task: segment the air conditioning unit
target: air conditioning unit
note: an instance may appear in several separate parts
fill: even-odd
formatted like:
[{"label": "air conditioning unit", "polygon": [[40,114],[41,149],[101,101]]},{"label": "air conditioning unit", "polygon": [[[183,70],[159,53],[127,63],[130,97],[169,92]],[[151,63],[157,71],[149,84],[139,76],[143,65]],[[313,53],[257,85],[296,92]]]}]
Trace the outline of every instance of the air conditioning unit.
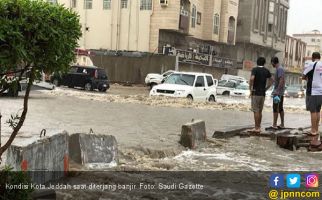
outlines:
[{"label": "air conditioning unit", "polygon": [[163,6],[168,6],[168,0],[160,0],[160,5]]}]

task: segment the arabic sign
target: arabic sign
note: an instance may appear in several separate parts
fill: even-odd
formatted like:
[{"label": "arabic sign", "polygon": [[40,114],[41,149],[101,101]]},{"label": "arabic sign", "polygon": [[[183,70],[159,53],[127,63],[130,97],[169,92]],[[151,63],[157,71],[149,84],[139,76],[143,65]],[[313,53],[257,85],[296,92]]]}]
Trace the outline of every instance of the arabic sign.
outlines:
[{"label": "arabic sign", "polygon": [[212,66],[217,67],[233,67],[234,65],[234,61],[230,59],[227,58],[213,57]]},{"label": "arabic sign", "polygon": [[177,51],[177,55],[179,59],[179,62],[186,63],[191,63],[205,65],[209,65],[210,59],[210,55],[206,54],[195,53],[191,51],[175,50]]}]

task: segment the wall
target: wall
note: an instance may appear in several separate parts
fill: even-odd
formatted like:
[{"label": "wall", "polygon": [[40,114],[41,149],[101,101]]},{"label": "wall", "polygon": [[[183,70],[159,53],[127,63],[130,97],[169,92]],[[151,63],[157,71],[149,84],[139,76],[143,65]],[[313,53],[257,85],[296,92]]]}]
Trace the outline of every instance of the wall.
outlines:
[{"label": "wall", "polygon": [[176,58],[172,56],[156,55],[150,55],[142,57],[134,57],[118,56],[96,55],[92,58],[94,65],[105,69],[109,78],[110,82],[127,82],[139,84],[144,84],[144,79],[148,73],[161,73],[170,69],[175,70],[175,64]]}]

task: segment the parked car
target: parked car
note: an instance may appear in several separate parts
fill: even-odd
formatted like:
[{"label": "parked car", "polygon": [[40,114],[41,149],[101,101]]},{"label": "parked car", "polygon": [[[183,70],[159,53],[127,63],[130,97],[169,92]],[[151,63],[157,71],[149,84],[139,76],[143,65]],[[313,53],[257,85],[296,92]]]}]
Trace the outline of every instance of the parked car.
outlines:
[{"label": "parked car", "polygon": [[14,73],[9,73],[5,76],[1,77],[0,78],[6,80],[7,82],[0,82],[0,90],[2,90],[4,88],[9,88],[5,90],[0,95],[1,96],[3,95],[13,97],[17,97],[19,93],[19,91],[22,91],[21,83],[16,81],[15,84],[9,85],[8,82],[11,82],[15,79],[16,75],[17,77],[18,75]]},{"label": "parked car", "polygon": [[224,74],[221,76],[221,80],[234,81],[238,83],[238,84],[241,83],[248,83],[248,81],[243,77],[226,74]]},{"label": "parked car", "polygon": [[306,90],[305,90],[301,84],[295,84],[297,85],[292,85],[288,86],[286,90],[285,91],[284,96],[287,97],[293,97],[300,98],[305,97]]},{"label": "parked car", "polygon": [[162,74],[152,73],[147,74],[146,79],[145,77],[145,81],[146,85],[150,87],[151,90],[154,86],[159,84],[162,83],[163,80],[170,75],[176,71],[170,70],[167,71]]},{"label": "parked car", "polygon": [[63,85],[71,88],[75,87],[79,87],[83,88],[87,91],[91,91],[95,89],[97,89],[102,92],[105,92],[110,87],[109,83],[108,78],[104,69],[99,68],[95,66],[72,66],[70,70],[67,74],[55,73],[51,78],[52,83],[57,86]]},{"label": "parked car", "polygon": [[150,92],[150,96],[157,96],[161,95],[165,96],[176,97],[187,98],[191,100],[202,101],[216,101],[216,85],[213,78],[211,74],[202,73],[184,72],[173,72],[164,82],[164,83],[153,87]]},{"label": "parked car", "polygon": [[239,84],[238,83],[238,82],[231,80],[220,80],[218,83],[217,90],[217,94],[224,95],[230,95],[235,89]]},{"label": "parked car", "polygon": [[246,98],[250,96],[249,84],[245,83],[241,83],[243,84],[240,84],[232,91],[230,95],[233,96],[246,97]]}]

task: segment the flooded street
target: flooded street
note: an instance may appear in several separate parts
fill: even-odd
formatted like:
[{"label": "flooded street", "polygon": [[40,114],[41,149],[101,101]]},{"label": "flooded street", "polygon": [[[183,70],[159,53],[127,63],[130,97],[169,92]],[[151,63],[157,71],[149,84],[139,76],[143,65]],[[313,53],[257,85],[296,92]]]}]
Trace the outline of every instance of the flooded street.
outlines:
[{"label": "flooded street", "polygon": [[[206,123],[207,138],[211,138],[215,130],[221,130],[228,127],[248,126],[253,124],[253,116],[249,109],[249,99],[241,99],[218,96],[217,103],[191,103],[185,100],[158,98],[149,99],[147,89],[143,87],[125,87],[117,86],[112,86],[111,90],[104,94],[96,92],[88,93],[76,89],[58,88],[53,91],[33,91],[30,99],[28,115],[24,125],[15,142],[19,143],[39,137],[40,131],[45,128],[48,136],[64,130],[70,133],[88,133],[91,128],[95,133],[115,135],[121,152],[120,169],[184,170],[237,171],[262,170],[266,171],[275,170],[317,170],[322,169],[322,161],[316,159],[321,154],[304,152],[293,152],[281,149],[274,142],[264,138],[241,138],[237,137],[225,140],[217,140],[213,143],[208,143],[194,151],[187,151],[178,144],[182,125],[194,119],[204,119]],[[309,115],[304,109],[304,99],[289,99],[285,100],[286,108],[286,127],[303,127],[309,125]],[[9,127],[3,122],[22,107],[22,97],[16,99],[0,98],[0,108],[3,115],[2,136],[2,141],[7,140],[10,133]],[[270,104],[271,101],[268,97],[263,115],[263,127],[270,126],[272,119]]]}]

